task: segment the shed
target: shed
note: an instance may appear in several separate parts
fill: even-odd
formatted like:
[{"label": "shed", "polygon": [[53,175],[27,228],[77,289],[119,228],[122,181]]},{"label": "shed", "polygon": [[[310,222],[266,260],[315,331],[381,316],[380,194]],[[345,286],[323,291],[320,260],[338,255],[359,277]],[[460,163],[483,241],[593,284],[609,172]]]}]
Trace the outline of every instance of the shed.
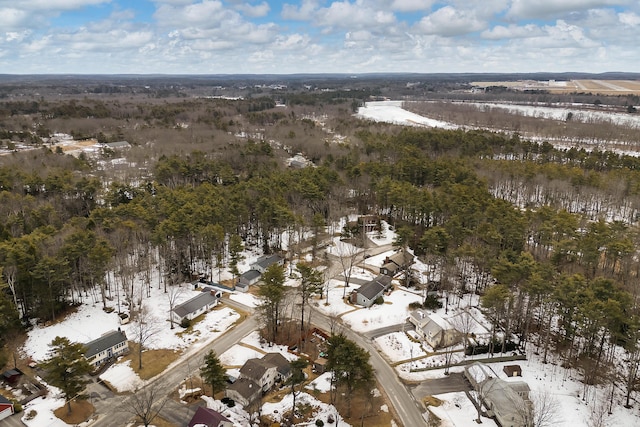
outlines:
[{"label": "shed", "polygon": [[503,368],[504,373],[509,377],[521,377],[522,375],[522,370],[520,366],[518,365],[505,365]]},{"label": "shed", "polygon": [[313,371],[318,374],[321,374],[325,372],[326,365],[327,363],[327,359],[325,358],[317,358],[313,363]]},{"label": "shed", "polygon": [[20,378],[23,374],[23,372],[16,368],[14,369],[7,370],[2,373],[2,377],[8,384],[12,385],[12,386],[17,384],[20,380]]}]

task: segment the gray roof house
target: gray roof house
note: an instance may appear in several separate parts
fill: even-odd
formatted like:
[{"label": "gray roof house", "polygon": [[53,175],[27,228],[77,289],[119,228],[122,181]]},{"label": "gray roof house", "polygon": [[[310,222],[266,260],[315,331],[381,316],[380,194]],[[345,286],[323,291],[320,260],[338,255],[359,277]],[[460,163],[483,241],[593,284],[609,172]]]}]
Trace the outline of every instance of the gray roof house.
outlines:
[{"label": "gray roof house", "polygon": [[409,267],[414,263],[414,255],[404,250],[400,250],[394,254],[386,257],[380,270],[380,274],[388,275],[392,277]]},{"label": "gray roof house", "polygon": [[249,360],[240,368],[240,378],[247,378],[259,384],[263,392],[266,392],[273,387],[279,374],[276,366],[261,359],[254,358]]},{"label": "gray roof house", "polygon": [[219,298],[219,291],[211,290],[207,290],[202,292],[198,295],[173,308],[171,315],[174,321],[180,322],[185,318],[191,320],[199,315],[208,311],[217,305]]},{"label": "gray roof house", "polygon": [[274,264],[280,265],[284,265],[284,258],[277,254],[273,254],[271,255],[264,255],[260,257],[253,263],[250,266],[251,269],[256,270],[261,274],[265,272],[267,268]]},{"label": "gray roof house", "polygon": [[523,381],[506,381],[500,378],[487,365],[477,362],[465,367],[465,375],[470,381],[482,402],[487,409],[487,414],[494,417],[502,427],[526,427],[531,417],[532,406],[529,396],[530,389],[527,383]]},{"label": "gray roof house", "polygon": [[187,427],[233,427],[233,423],[228,419],[224,416],[218,412],[212,409],[205,407],[200,406],[197,409]]},{"label": "gray roof house", "polygon": [[131,148],[131,144],[127,141],[116,141],[114,142],[110,142],[102,144],[103,147],[113,149],[126,149]]},{"label": "gray roof house", "polygon": [[235,290],[242,292],[247,292],[250,286],[256,283],[260,280],[261,274],[258,270],[252,269],[244,273],[239,277],[238,282],[235,287]]},{"label": "gray roof house", "polygon": [[246,407],[257,400],[262,396],[262,387],[254,381],[248,378],[240,378],[225,389],[225,396]]},{"label": "gray roof house", "polygon": [[460,341],[461,335],[447,320],[436,314],[429,314],[424,310],[418,309],[411,312],[408,319],[415,327],[416,333],[428,344],[435,349],[443,347],[448,347],[457,343]]},{"label": "gray roof house", "polygon": [[392,281],[392,277],[385,275],[379,275],[378,277],[362,285],[352,293],[352,302],[365,307],[371,307],[376,299],[380,296],[382,296],[385,291],[391,288]]},{"label": "gray roof house", "polygon": [[84,345],[86,349],[84,356],[91,365],[95,367],[98,367],[112,358],[115,358],[128,352],[128,341],[125,333],[119,329],[118,330],[105,333],[100,337]]},{"label": "gray roof house", "polygon": [[280,353],[268,353],[261,358],[266,363],[276,367],[278,381],[286,381],[291,375],[291,363]]}]

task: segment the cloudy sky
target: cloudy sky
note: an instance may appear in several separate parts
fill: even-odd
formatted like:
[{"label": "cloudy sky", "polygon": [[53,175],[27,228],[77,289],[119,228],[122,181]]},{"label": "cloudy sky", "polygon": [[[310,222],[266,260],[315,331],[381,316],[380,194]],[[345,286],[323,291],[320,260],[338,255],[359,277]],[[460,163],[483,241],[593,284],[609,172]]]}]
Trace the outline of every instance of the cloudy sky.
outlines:
[{"label": "cloudy sky", "polygon": [[73,73],[162,73],[171,74],[288,73],[443,72],[508,72],[577,71],[592,72],[621,71],[640,72],[640,0],[215,0],[0,0],[0,73],[10,74]]}]

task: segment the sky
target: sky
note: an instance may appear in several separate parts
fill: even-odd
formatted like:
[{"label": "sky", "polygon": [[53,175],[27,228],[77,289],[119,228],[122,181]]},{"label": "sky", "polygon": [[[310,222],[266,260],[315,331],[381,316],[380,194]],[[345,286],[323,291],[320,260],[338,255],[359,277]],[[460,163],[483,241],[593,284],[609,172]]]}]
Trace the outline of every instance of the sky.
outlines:
[{"label": "sky", "polygon": [[636,0],[333,0],[0,0],[0,74],[260,74],[414,72],[418,73],[457,72],[600,72],[615,71],[640,72],[640,2]]}]

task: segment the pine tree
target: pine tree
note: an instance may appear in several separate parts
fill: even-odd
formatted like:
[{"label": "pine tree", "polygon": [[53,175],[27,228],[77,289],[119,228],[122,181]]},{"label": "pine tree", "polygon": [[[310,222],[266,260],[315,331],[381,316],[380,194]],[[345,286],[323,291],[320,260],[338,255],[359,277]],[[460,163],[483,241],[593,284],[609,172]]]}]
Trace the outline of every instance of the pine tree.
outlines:
[{"label": "pine tree", "polygon": [[71,400],[75,398],[83,399],[87,397],[81,394],[88,382],[85,377],[91,370],[91,366],[84,357],[84,353],[86,349],[83,344],[71,342],[68,338],[62,337],[56,337],[49,345],[50,358],[41,365],[47,372],[47,381],[54,386],[60,388],[67,402],[68,413],[71,413]]},{"label": "pine tree", "polygon": [[222,365],[216,353],[212,349],[204,356],[204,365],[200,370],[200,374],[203,380],[212,387],[212,397],[215,397],[215,393],[224,389],[226,385],[226,371]]}]

